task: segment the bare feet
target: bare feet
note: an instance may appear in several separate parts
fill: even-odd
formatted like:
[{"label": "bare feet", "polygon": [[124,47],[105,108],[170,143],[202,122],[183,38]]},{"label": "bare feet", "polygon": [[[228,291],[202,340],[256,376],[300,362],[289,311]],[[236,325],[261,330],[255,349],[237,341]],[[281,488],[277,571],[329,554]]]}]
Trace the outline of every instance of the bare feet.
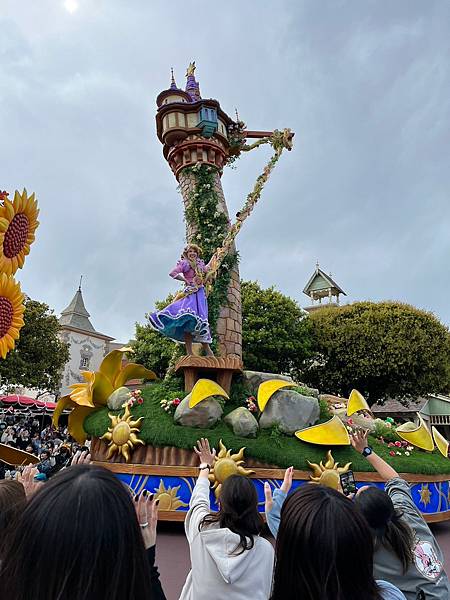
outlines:
[{"label": "bare feet", "polygon": [[214,353],[213,353],[209,344],[203,343],[202,346],[204,351],[206,355],[206,356],[213,357],[214,357]]}]

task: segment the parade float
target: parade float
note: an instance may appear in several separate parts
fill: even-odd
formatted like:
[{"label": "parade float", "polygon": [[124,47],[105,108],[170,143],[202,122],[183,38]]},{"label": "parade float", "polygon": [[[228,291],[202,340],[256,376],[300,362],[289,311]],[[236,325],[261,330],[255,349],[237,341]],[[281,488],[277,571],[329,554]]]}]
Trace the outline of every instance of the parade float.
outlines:
[{"label": "parade float", "polygon": [[[434,427],[431,433],[423,420],[398,426],[391,420],[374,419],[364,397],[354,390],[348,399],[320,393],[286,376],[246,371],[242,361],[242,322],[239,269],[234,239],[259,200],[264,186],[284,150],[292,150],[292,131],[249,131],[237,115],[235,121],[225,113],[216,99],[202,99],[193,63],[188,67],[186,89],[178,88],[173,77],[170,87],[157,96],[156,128],[164,155],[178,183],[184,206],[187,245],[171,276],[185,285],[168,306],[149,315],[149,323],[162,334],[184,344],[186,353],[173,362],[174,375],[160,382],[151,370],[133,363],[129,347],[108,353],[97,372],[82,372],[84,382],[74,385],[70,394],[60,399],[54,414],[55,425],[63,411],[71,411],[68,418],[69,431],[81,444],[90,435],[92,460],[110,469],[136,493],[146,490],[157,495],[162,519],[183,521],[198,472],[197,458],[192,449],[197,439],[206,436],[218,452],[210,473],[212,506],[216,508],[222,482],[233,473],[253,478],[263,511],[263,485],[267,480],[272,487],[280,486],[286,467],[294,465],[294,487],[310,481],[338,487],[340,474],[352,469],[358,484],[384,485],[365,459],[351,449],[349,431],[362,427],[370,432],[370,445],[411,483],[414,500],[429,522],[450,519],[450,464],[447,441]],[[230,219],[221,183],[222,170],[247,152],[266,145],[274,152],[234,221]],[[127,382],[138,377],[146,382],[140,390],[128,391]]]}]

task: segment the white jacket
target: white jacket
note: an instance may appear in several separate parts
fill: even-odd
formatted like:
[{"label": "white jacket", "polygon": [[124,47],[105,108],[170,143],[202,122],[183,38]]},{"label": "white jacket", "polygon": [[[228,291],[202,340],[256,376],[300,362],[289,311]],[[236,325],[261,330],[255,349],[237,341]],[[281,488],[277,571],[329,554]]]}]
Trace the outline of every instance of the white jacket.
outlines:
[{"label": "white jacket", "polygon": [[210,514],[209,481],[205,478],[198,478],[190,502],[190,507],[185,522],[185,529],[190,548],[191,568],[180,596],[180,600],[257,600],[268,600],[271,591],[274,554],[273,546],[265,539],[255,535],[253,548],[240,554],[233,553],[240,540],[239,536],[227,528],[221,528],[217,525],[211,525],[199,532],[199,524],[205,515]]}]

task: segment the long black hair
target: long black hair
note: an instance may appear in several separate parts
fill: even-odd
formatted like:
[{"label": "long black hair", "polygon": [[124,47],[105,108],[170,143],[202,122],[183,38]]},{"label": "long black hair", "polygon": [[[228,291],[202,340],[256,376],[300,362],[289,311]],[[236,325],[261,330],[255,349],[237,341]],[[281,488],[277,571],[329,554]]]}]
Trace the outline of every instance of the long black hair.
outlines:
[{"label": "long black hair", "polygon": [[218,523],[221,528],[227,528],[239,536],[240,540],[233,553],[240,554],[247,550],[252,549],[254,545],[254,536],[259,535],[264,525],[263,519],[261,515],[258,511],[258,498],[254,484],[250,480],[243,476],[237,475],[232,475],[226,479],[221,488],[219,500],[220,505],[219,511],[205,516],[200,523],[199,528],[200,530],[212,524]]},{"label": "long black hair", "polygon": [[395,509],[392,501],[388,494],[383,490],[374,486],[371,486],[361,492],[356,496],[355,505],[367,521],[372,531],[376,549],[381,545],[390,550],[396,555],[402,564],[403,574],[405,574],[413,560],[413,555],[414,535],[412,530],[409,526],[402,518],[402,512]]},{"label": "long black hair", "polygon": [[151,593],[150,571],[140,530],[131,496],[124,485],[109,471],[100,467],[80,465],[59,472],[32,497],[25,509],[10,539],[0,567],[0,597],[11,600],[147,600]]},{"label": "long black hair", "polygon": [[[26,503],[26,497],[24,487],[20,482],[13,480],[0,480],[0,541],[6,546],[9,533],[13,530],[25,507]],[[2,550],[0,548],[0,562],[2,558],[1,554]]]},{"label": "long black hair", "polygon": [[373,576],[373,544],[369,528],[363,517],[356,511],[351,501],[335,490],[319,485],[305,484],[289,496],[284,503],[281,512],[281,520],[276,545],[276,560],[273,585],[272,600],[347,600],[354,597],[360,600],[381,600],[381,595]]}]

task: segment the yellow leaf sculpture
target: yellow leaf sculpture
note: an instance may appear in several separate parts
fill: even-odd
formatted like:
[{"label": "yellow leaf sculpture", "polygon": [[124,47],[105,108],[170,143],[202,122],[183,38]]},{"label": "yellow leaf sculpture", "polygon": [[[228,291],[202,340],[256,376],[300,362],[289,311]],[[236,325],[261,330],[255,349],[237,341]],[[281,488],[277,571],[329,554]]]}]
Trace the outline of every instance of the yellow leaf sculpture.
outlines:
[{"label": "yellow leaf sculpture", "polygon": [[69,408],[73,409],[68,418],[68,429],[73,438],[82,445],[87,437],[83,427],[85,417],[93,411],[106,405],[109,397],[114,391],[131,379],[142,378],[153,380],[157,378],[154,372],[134,363],[130,363],[122,368],[122,361],[123,355],[127,348],[110,352],[103,360],[97,372],[86,371],[80,372],[86,382],[71,385],[72,392],[58,400],[53,416],[53,423],[57,428],[60,415],[64,410]]},{"label": "yellow leaf sculpture", "polygon": [[347,410],[347,416],[350,416],[357,412],[361,410],[365,410],[371,412],[370,408],[367,402],[364,397],[360,392],[355,389],[353,389],[351,393],[348,401]]},{"label": "yellow leaf sculpture", "polygon": [[429,430],[421,415],[417,413],[419,424],[418,426],[411,422],[404,423],[396,428],[397,434],[404,440],[417,447],[427,451],[433,451],[434,447],[433,439]]},{"label": "yellow leaf sculpture", "polygon": [[296,384],[294,383],[281,380],[269,380],[260,384],[258,390],[257,394],[257,398],[258,406],[261,412],[263,412],[269,400],[274,393],[279,390],[286,387],[296,387]]},{"label": "yellow leaf sculpture", "polygon": [[437,447],[441,453],[445,458],[448,458],[449,441],[433,426],[432,429],[432,433],[434,441]]},{"label": "yellow leaf sculpture", "polygon": [[193,408],[202,401],[212,396],[220,396],[229,399],[228,395],[222,387],[217,383],[211,380],[207,379],[199,379],[194,386],[191,392],[189,403],[189,408]]},{"label": "yellow leaf sculpture", "polygon": [[296,432],[295,436],[302,441],[318,445],[350,445],[350,438],[347,430],[340,418],[335,415],[328,421]]}]

